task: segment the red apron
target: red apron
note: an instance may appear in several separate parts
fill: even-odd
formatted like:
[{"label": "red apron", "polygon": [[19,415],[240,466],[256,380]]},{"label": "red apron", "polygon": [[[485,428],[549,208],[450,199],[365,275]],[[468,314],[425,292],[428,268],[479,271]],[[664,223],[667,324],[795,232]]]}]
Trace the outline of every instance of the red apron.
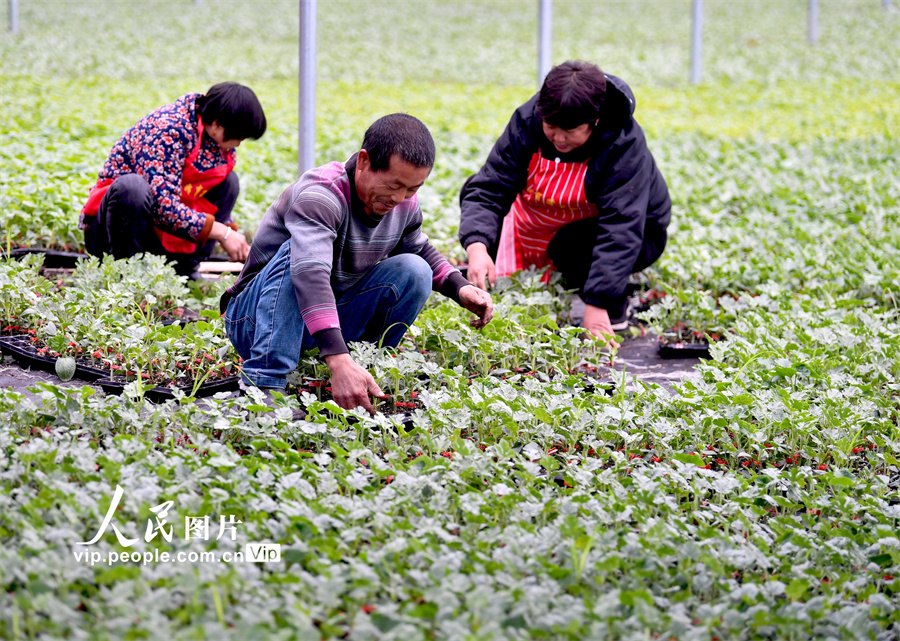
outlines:
[{"label": "red apron", "polygon": [[[227,163],[206,171],[199,171],[193,164],[201,151],[204,130],[202,120],[198,117],[198,142],[186,160],[182,176],[182,188],[180,199],[183,204],[197,212],[213,215],[217,212],[218,207],[204,198],[206,193],[224,181],[227,176],[233,169],[235,162],[235,155],[227,155]],[[197,251],[197,244],[155,228],[156,233],[167,252],[190,254]],[[98,212],[101,200],[115,179],[103,179],[98,181],[90,193],[83,210],[85,216],[94,216]]]},{"label": "red apron", "polygon": [[[543,158],[539,152],[534,154],[529,165],[528,176],[525,189],[518,195],[508,215],[504,218],[496,262],[497,276],[505,276],[533,265],[537,268],[552,266],[547,250],[549,242],[562,226],[582,219],[599,216],[597,207],[587,201],[585,187],[587,163],[563,163]],[[549,280],[550,270],[544,277],[545,282]]]}]

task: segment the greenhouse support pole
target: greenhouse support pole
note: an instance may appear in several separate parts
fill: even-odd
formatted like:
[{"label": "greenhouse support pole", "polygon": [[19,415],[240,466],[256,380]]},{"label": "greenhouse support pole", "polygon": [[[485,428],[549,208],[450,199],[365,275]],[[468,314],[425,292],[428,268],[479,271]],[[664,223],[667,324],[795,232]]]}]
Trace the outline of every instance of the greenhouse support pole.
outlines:
[{"label": "greenhouse support pole", "polygon": [[818,42],[819,37],[818,22],[818,0],[808,0],[808,43],[815,46]]},{"label": "greenhouse support pole", "polygon": [[316,112],[316,32],[317,0],[300,0],[299,67],[299,128],[298,171],[300,175],[315,166]]},{"label": "greenhouse support pole", "polygon": [[537,82],[539,90],[546,76],[550,72],[552,56],[551,54],[552,46],[552,0],[538,0],[539,4],[538,27],[538,75]]},{"label": "greenhouse support pole", "polygon": [[18,0],[9,0],[9,28],[10,32],[14,33],[18,33],[19,28],[18,25]]},{"label": "greenhouse support pole", "polygon": [[699,84],[701,79],[702,65],[703,0],[693,0],[692,5],[692,33],[690,84]]}]

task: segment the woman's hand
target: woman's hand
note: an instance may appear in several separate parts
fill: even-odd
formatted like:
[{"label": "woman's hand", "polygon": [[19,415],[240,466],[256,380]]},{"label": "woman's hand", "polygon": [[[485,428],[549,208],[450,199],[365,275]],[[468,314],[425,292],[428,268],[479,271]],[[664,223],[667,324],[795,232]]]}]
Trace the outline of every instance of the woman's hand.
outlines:
[{"label": "woman's hand", "polygon": [[583,326],[589,332],[589,336],[602,341],[607,348],[613,340],[614,334],[607,310],[586,303],[585,308]]},{"label": "woman's hand", "polygon": [[487,285],[493,286],[496,281],[495,263],[491,258],[484,243],[477,242],[471,244],[466,248],[468,260],[468,281],[474,286],[483,290],[487,291]]},{"label": "woman's hand", "polygon": [[246,242],[246,236],[217,221],[213,223],[213,227],[208,237],[219,242],[227,253],[231,261],[236,262],[245,262],[249,255],[250,245]]}]

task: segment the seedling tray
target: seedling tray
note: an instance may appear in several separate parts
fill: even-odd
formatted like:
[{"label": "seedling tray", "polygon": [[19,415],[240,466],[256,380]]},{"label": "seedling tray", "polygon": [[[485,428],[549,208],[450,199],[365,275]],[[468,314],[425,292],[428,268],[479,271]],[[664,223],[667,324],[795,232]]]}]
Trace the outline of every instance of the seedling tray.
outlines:
[{"label": "seedling tray", "polygon": [[[40,355],[31,343],[29,334],[6,337],[0,337],[0,351],[10,356],[23,367],[55,373],[56,358]],[[87,365],[76,358],[75,378],[90,382],[96,382],[107,393],[121,395],[127,382],[121,376],[110,378],[109,371]],[[238,388],[238,376],[230,376],[225,378],[206,383],[199,387],[196,397],[210,396],[221,391],[231,392]],[[157,387],[145,392],[145,397],[154,402],[161,402],[174,397],[172,389],[167,387]],[[192,384],[177,386],[186,394],[190,394],[193,388]]]},{"label": "seedling tray", "polygon": [[166,319],[161,321],[162,326],[168,326],[177,325],[183,328],[187,326],[192,323],[197,322],[198,319],[171,318]]},{"label": "seedling tray", "polygon": [[660,343],[659,348],[659,356],[664,359],[698,358],[710,360],[711,356],[708,343]]},{"label": "seedling tray", "polygon": [[616,383],[611,379],[604,379],[592,384],[584,385],[583,394],[588,395],[598,393],[605,393],[608,395],[613,395],[616,390]]},{"label": "seedling tray", "polygon": [[[403,426],[403,430],[407,432],[414,429],[412,414],[408,412],[398,412],[393,414],[387,415],[396,420]],[[359,422],[359,418],[353,414],[346,417],[349,424],[355,424]],[[301,408],[308,414],[310,413],[309,407],[297,398]],[[337,415],[333,411],[332,415]],[[326,407],[327,411],[330,408]]]},{"label": "seedling tray", "polygon": [[[197,391],[195,398],[211,396],[220,392],[231,392],[237,390],[239,386],[239,377],[235,375],[202,384]],[[193,384],[186,384],[172,387],[158,386],[145,391],[144,398],[152,402],[161,403],[175,398],[175,388],[190,396],[193,389]],[[117,395],[122,395],[128,382],[120,377],[98,381],[99,386],[106,394]]]},{"label": "seedling tray", "polygon": [[[414,429],[413,419],[411,414],[407,412],[386,415],[395,420],[402,426],[404,432],[408,432]],[[357,416],[351,415],[346,418],[349,424],[356,424],[359,420]],[[308,408],[301,403],[301,408],[308,413]]]},{"label": "seedling tray", "polygon": [[36,254],[40,254],[44,256],[43,266],[47,268],[56,269],[74,269],[77,265],[78,261],[89,257],[89,255],[83,253],[64,251],[28,247],[26,248],[17,248],[10,251],[10,257],[15,258]]},{"label": "seedling tray", "polygon": [[[0,351],[12,357],[20,366],[55,373],[55,366],[57,358],[41,355],[31,343],[30,335],[24,334],[5,337],[0,337]],[[109,378],[109,371],[87,365],[76,357],[76,365],[75,378],[91,382],[105,378]]]}]

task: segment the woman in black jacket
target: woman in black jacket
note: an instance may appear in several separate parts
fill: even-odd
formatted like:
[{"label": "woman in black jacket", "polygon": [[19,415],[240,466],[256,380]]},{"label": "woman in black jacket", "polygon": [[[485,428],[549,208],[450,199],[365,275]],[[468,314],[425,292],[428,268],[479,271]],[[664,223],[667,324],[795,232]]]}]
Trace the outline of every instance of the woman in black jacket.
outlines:
[{"label": "woman in black jacket", "polygon": [[577,288],[585,302],[584,327],[595,336],[610,335],[627,324],[627,284],[629,275],[650,266],[660,257],[666,244],[671,205],[667,187],[646,144],[643,131],[633,117],[635,98],[625,82],[584,61],[568,61],[550,70],[539,93],[516,111],[479,172],[467,180],[461,192],[460,240],[468,255],[470,283],[482,288],[519,269],[550,266],[561,272],[570,287]]}]

